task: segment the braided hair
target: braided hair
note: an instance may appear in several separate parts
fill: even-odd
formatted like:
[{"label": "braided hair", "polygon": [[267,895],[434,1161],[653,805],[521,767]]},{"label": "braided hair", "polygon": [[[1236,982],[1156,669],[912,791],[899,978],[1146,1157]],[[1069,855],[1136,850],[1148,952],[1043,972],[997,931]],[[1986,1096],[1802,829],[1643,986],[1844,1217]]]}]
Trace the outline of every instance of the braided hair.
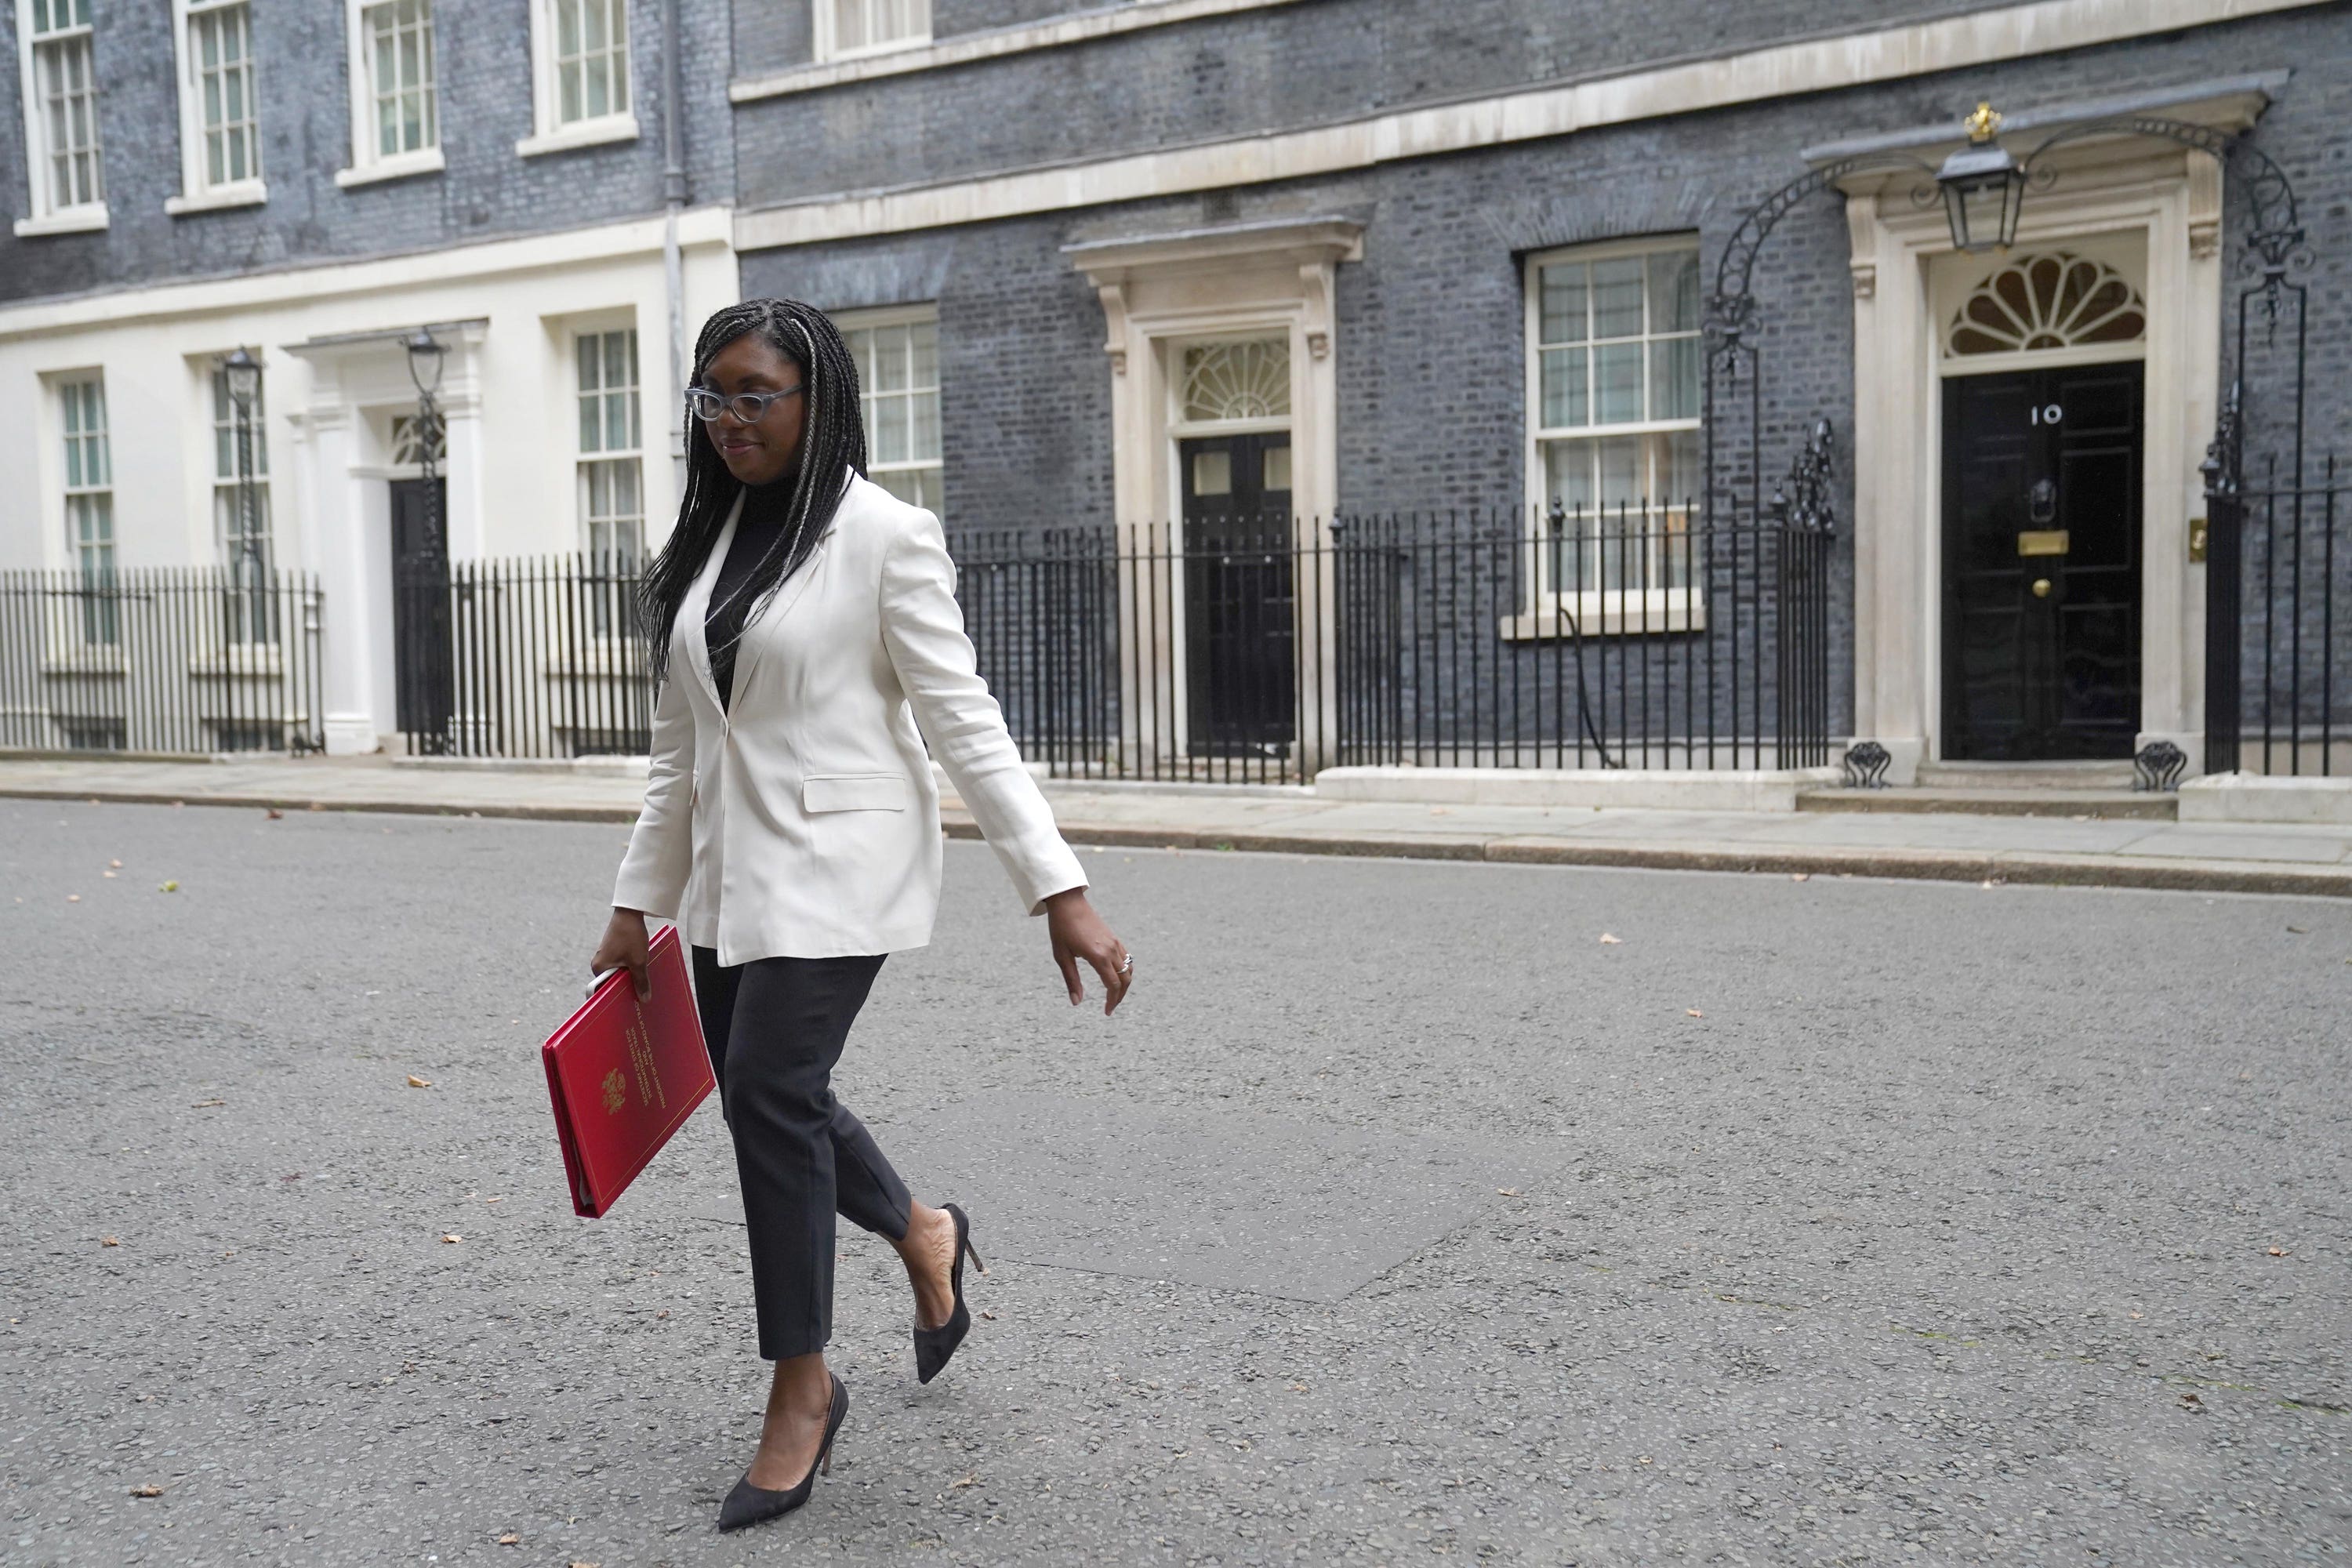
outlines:
[{"label": "braided hair", "polygon": [[[824,313],[803,302],[765,298],[744,300],[711,314],[698,337],[690,384],[705,384],[710,361],[726,346],[747,332],[755,332],[799,368],[806,390],[800,402],[803,426],[800,459],[780,531],[742,586],[751,603],[739,625],[751,623],[793,572],[805,563],[834,520],[850,474],[865,475],[866,459],[856,362],[837,329]],[[680,605],[706,563],[743,485],[725,467],[701,422],[690,410],[684,412],[687,476],[677,520],[666,543],[644,572],[637,594],[642,623],[649,629],[648,666],[656,690],[667,678],[670,638]]]}]

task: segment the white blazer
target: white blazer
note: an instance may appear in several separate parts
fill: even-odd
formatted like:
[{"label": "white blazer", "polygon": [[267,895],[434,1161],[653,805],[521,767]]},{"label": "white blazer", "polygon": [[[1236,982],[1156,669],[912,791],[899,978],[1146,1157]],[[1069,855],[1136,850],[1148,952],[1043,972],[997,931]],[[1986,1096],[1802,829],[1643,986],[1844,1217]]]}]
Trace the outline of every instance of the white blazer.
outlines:
[{"label": "white blazer", "polygon": [[646,798],[614,883],[614,906],[676,920],[688,942],[714,948],[729,966],[768,956],[823,957],[887,952],[927,944],[937,915],[943,842],[925,739],[1034,916],[1049,894],[1087,884],[980,675],[954,593],[955,573],[938,519],[853,474],[832,524],[812,555],[747,626],[739,645],[730,709],[720,710],[703,626],[712,587],[736,531],[740,497],[677,615],[654,719]]}]

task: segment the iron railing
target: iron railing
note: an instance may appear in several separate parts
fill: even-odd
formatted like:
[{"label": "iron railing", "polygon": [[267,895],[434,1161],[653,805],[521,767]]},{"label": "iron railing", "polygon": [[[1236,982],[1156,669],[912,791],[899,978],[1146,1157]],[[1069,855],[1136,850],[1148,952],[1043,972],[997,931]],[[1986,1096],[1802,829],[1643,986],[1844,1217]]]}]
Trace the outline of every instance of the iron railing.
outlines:
[{"label": "iron railing", "polygon": [[1238,783],[1298,782],[1331,765],[1713,769],[1820,766],[1831,760],[1829,591],[1834,533],[1778,514],[1754,524],[1709,524],[1696,507],[1631,504],[1605,510],[1528,515],[1513,510],[1350,517],[1324,524],[1202,522],[952,535],[966,621],[986,676],[1024,753],[1059,776]]},{"label": "iron railing", "polygon": [[[1831,760],[1830,585],[1834,531],[1779,511],[1756,523],[1710,525],[1695,505],[1629,505],[1606,510],[1376,515],[1306,524],[1283,518],[959,532],[950,536],[966,626],[986,679],[1024,754],[1060,777],[1230,783],[1303,782],[1329,765],[1718,769],[1823,765]],[[401,586],[397,665],[409,749],[436,754],[531,758],[646,750],[652,706],[635,617],[635,561],[561,556],[438,564]]]},{"label": "iron railing", "polygon": [[634,553],[613,552],[428,563],[403,570],[395,585],[394,668],[399,725],[412,754],[521,759],[645,753],[649,747],[653,702],[636,603],[640,561]]},{"label": "iron railing", "polygon": [[2215,672],[2208,767],[2267,774],[2352,776],[2352,475],[2330,457],[2312,465],[2315,479],[2299,485],[2278,463],[2267,461],[2229,495],[2210,498],[2211,560],[2217,569],[2207,588],[2234,613],[2218,617],[2230,633],[2208,665]]},{"label": "iron railing", "polygon": [[190,753],[255,751],[307,752],[324,749],[320,671],[321,594],[315,575],[209,567],[156,567],[93,572],[0,572],[0,747],[28,750]]}]

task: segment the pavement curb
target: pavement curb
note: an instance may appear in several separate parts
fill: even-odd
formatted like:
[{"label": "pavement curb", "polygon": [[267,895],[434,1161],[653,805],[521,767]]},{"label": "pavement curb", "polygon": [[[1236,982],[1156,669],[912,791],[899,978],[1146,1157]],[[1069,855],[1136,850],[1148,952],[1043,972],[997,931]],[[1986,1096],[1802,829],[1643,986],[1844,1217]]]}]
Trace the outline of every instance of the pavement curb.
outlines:
[{"label": "pavement curb", "polygon": [[[1068,842],[1093,846],[1758,874],[1840,875],[1908,879],[2352,898],[2352,868],[2045,853],[1634,843],[1506,836],[1235,831],[1065,821],[1060,829]],[[637,807],[380,798],[349,800],[265,792],[192,794],[121,788],[98,789],[0,784],[0,797],[105,803],[374,813],[631,825]],[[969,816],[947,814],[941,826],[949,837],[977,840],[983,837]]]}]

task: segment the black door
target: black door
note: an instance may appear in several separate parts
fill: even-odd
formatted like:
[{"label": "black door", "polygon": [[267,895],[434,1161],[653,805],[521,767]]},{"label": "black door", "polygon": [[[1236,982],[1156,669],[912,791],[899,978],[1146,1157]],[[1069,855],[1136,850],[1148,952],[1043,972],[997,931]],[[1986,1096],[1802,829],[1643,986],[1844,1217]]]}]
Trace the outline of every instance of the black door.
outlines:
[{"label": "black door", "polygon": [[1954,378],[1944,383],[1944,755],[1954,760],[2063,760],[2130,757],[2140,721],[2140,651],[2143,366],[2131,363]]},{"label": "black door", "polygon": [[1295,643],[1288,435],[1276,433],[1190,438],[1180,441],[1184,532],[1189,746],[1193,754],[1285,756],[1295,735]]},{"label": "black door", "polygon": [[446,550],[446,480],[391,480],[391,542],[393,560],[393,618],[397,727],[409,737],[414,750],[435,752],[448,749],[454,684],[449,572]]}]

